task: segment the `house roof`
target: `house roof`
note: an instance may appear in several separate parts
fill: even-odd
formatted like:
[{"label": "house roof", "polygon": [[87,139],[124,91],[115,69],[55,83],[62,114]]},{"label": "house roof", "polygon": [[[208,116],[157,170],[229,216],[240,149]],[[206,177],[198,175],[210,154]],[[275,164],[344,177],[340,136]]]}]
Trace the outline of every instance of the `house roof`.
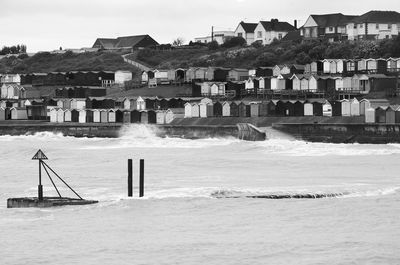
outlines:
[{"label": "house roof", "polygon": [[276,19],[272,19],[271,21],[260,21],[261,25],[263,26],[266,31],[292,31],[296,30],[296,28],[287,22],[281,22]]},{"label": "house roof", "polygon": [[[120,48],[133,47],[137,45],[140,42],[145,39],[151,39],[155,44],[159,44],[157,42],[148,35],[137,35],[133,36],[127,36],[119,37],[115,39],[109,38],[98,38],[95,43],[99,42],[103,47],[107,49]],[[92,46],[96,46],[97,45],[94,45]]]},{"label": "house roof", "polygon": [[358,23],[368,23],[366,22],[373,23],[383,23],[394,22],[399,23],[400,21],[400,13],[399,13],[395,11],[380,11],[374,10],[366,13],[354,19],[353,22]]},{"label": "house roof", "polygon": [[238,24],[241,25],[245,32],[248,33],[254,33],[256,26],[257,28],[258,23],[247,23],[242,21]]},{"label": "house roof", "polygon": [[310,16],[315,20],[319,27],[327,27],[334,26],[343,25],[352,20],[358,17],[359,16],[344,15],[340,13],[333,13],[333,14],[313,15]]},{"label": "house roof", "polygon": [[300,34],[300,30],[295,30],[293,31],[289,31],[282,39],[282,41],[294,41],[301,40],[302,38]]}]

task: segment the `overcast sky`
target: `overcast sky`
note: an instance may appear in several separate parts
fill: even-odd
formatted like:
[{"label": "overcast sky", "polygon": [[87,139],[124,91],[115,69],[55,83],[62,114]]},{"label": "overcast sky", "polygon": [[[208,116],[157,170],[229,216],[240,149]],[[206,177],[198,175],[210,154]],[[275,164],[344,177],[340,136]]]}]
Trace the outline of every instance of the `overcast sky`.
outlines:
[{"label": "overcast sky", "polygon": [[29,52],[58,49],[59,47],[70,48],[91,47],[97,37],[112,37],[148,34],[160,43],[171,43],[174,38],[181,37],[187,42],[196,37],[209,35],[213,25],[216,30],[234,30],[240,21],[253,22],[275,18],[293,24],[294,19],[299,20],[299,26],[304,23],[309,14],[320,14],[340,12],[344,14],[359,15],[372,10],[391,10],[400,11],[399,0],[359,0],[331,0],[327,1],[309,0],[282,0],[278,1],[256,0],[154,0],[148,1],[124,0],[0,0],[0,46],[26,43]]}]

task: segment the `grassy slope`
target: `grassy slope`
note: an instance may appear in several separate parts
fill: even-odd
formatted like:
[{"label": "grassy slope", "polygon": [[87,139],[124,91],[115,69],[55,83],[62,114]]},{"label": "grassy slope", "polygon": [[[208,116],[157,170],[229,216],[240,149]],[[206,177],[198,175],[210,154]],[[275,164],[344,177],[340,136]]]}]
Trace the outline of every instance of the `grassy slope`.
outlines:
[{"label": "grassy slope", "polygon": [[51,54],[47,52],[35,54],[34,56],[26,58],[18,58],[16,57],[4,58],[0,60],[0,73],[11,73],[54,72],[79,71],[97,71],[104,70],[108,71],[125,70],[129,70],[136,74],[140,72],[136,67],[124,62],[120,54],[116,53],[109,53],[101,52],[77,54],[73,54],[68,52],[64,54]]}]

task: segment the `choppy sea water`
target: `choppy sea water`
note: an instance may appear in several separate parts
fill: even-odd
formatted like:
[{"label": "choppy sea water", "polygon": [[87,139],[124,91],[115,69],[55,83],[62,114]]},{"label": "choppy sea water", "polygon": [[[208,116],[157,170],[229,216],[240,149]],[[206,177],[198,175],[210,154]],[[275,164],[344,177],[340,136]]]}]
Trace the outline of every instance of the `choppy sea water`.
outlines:
[{"label": "choppy sea water", "polygon": [[[0,136],[0,264],[400,264],[400,258],[400,144],[376,145],[308,143],[291,139],[273,132],[269,133],[270,140],[263,142],[247,142],[230,139],[191,140],[155,137],[153,130],[142,126],[134,126],[124,131],[119,139],[85,138],[74,138],[48,133],[17,137]],[[6,198],[37,195],[37,161],[29,160],[40,147],[49,158],[48,164],[54,169],[84,198],[100,200],[98,204],[86,206],[74,206],[46,209],[6,209]],[[291,199],[273,200],[248,198],[252,196],[276,194],[320,194],[324,193],[344,194],[338,197],[315,199]],[[127,158],[134,158],[135,198],[127,199]],[[145,198],[138,199],[137,178],[139,158],[145,159]],[[49,180],[44,179],[45,195],[56,195]],[[64,196],[73,196],[66,188],[60,188]]]}]

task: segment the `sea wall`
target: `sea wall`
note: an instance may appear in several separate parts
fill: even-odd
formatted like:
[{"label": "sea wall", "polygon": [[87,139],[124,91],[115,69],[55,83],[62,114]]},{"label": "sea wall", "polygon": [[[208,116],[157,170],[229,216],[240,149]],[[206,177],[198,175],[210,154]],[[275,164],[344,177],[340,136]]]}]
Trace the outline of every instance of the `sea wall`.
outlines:
[{"label": "sea wall", "polygon": [[347,143],[366,143],[377,144],[396,143],[400,143],[400,124],[367,124],[363,123],[355,124],[318,124],[320,123],[310,124],[282,123],[280,124],[273,124],[272,128],[286,133],[292,135],[298,139],[314,142]]}]

